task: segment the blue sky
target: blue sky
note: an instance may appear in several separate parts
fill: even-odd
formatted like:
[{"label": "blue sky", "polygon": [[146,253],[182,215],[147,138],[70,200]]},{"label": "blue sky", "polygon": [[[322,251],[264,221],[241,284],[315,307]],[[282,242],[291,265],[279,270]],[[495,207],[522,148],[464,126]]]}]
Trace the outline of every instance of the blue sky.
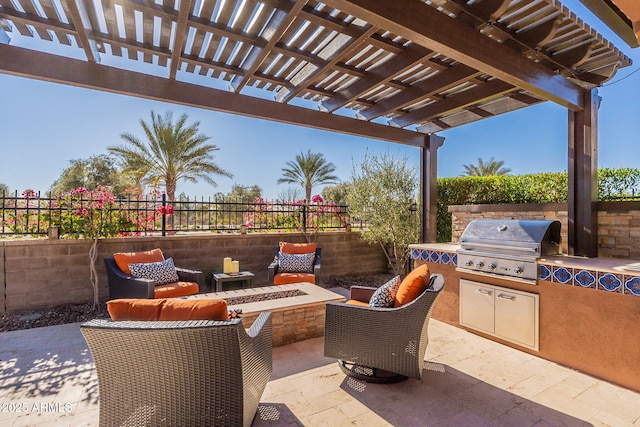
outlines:
[{"label": "blue sky", "polygon": [[[0,105],[0,182],[19,192],[27,188],[46,191],[72,159],[86,158],[107,152],[106,147],[122,143],[121,134],[125,132],[143,136],[139,120],[148,120],[151,109],[159,113],[174,111],[174,118],[186,112],[192,121],[199,121],[201,132],[211,137],[210,142],[220,147],[215,156],[216,163],[233,174],[235,178],[215,177],[217,188],[203,182],[196,184],[178,182],[177,194],[183,192],[190,196],[207,197],[219,192],[228,192],[233,184],[246,185],[259,185],[267,198],[275,198],[288,188],[285,184],[278,185],[277,181],[286,162],[302,151],[322,152],[328,160],[336,164],[336,174],[343,180],[349,180],[354,164],[358,165],[366,151],[381,152],[388,150],[408,157],[417,169],[419,162],[419,150],[413,147],[225,114],[33,80],[0,74],[0,90],[2,94]],[[478,158],[503,160],[513,174],[563,171],[567,169],[567,110],[548,102],[543,104],[439,133],[446,140],[439,152],[438,177],[452,177],[461,175],[465,164],[477,163]],[[576,0],[565,0],[561,2],[608,39],[634,61],[633,65],[619,71],[614,78],[599,90],[602,101],[599,118],[599,167],[640,167],[640,72],[629,75],[640,67],[640,49],[632,50]],[[12,44],[26,46],[29,41],[12,34]]]}]

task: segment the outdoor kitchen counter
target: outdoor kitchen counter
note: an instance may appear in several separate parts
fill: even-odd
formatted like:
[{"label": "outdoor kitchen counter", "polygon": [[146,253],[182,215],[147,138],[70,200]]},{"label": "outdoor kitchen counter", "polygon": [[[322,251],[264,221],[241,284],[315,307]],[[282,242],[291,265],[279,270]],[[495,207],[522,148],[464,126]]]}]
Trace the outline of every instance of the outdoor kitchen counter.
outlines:
[{"label": "outdoor kitchen counter", "polygon": [[569,267],[575,269],[592,270],[604,272],[619,273],[630,275],[640,276],[640,260],[631,260],[616,258],[590,258],[562,255],[557,255],[538,259],[540,264],[552,265]]},{"label": "outdoor kitchen counter", "polygon": [[[640,329],[636,326],[640,314],[640,261],[608,258],[586,258],[563,255],[548,256],[538,259],[538,278],[535,284],[523,284],[498,278],[482,277],[457,269],[456,244],[428,244],[411,245],[411,256],[415,266],[427,263],[431,272],[442,274],[445,278],[445,286],[433,307],[433,318],[520,350],[640,392],[640,371],[637,367],[640,360],[640,347],[634,344],[640,342]],[[460,325],[460,279],[479,281],[488,284],[539,295],[539,352]]]}]

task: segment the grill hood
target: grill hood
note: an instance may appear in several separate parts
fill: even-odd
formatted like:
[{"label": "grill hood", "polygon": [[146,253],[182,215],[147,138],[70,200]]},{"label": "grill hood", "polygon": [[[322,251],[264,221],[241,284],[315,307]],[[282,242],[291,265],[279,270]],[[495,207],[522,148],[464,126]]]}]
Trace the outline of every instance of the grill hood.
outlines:
[{"label": "grill hood", "polygon": [[506,277],[532,284],[536,284],[537,274],[537,259],[543,256],[554,255],[560,253],[560,236],[561,222],[552,220],[490,220],[480,219],[470,222],[459,240],[460,247],[457,251],[457,268],[461,271],[485,275]]},{"label": "grill hood", "polygon": [[561,222],[553,220],[487,220],[483,219],[471,221],[463,233],[459,242],[462,249],[488,252],[507,253],[511,254],[520,253],[524,255],[538,257],[544,255],[558,254],[560,246],[560,236]]}]

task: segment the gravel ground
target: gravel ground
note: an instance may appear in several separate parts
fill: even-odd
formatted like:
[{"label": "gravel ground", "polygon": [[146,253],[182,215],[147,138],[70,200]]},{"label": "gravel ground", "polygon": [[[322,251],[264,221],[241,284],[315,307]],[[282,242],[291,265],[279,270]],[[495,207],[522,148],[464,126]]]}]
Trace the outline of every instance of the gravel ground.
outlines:
[{"label": "gravel ground", "polygon": [[[0,317],[0,332],[4,332],[70,323],[82,322],[97,318],[109,318],[108,314],[106,310],[106,306],[103,302],[95,310],[91,304],[79,304],[62,306],[43,310],[14,313]],[[379,275],[361,276],[349,276],[324,279],[321,285],[325,288],[340,287],[348,289],[352,286],[357,285],[378,287],[393,277],[393,274],[377,274]]]}]

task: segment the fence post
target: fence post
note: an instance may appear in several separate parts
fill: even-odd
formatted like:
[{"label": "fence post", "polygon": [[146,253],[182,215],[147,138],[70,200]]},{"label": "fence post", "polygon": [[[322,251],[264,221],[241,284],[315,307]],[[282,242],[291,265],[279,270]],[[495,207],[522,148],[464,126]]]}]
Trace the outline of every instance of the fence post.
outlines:
[{"label": "fence post", "polygon": [[161,233],[162,237],[165,237],[166,233],[166,195],[164,192],[162,195],[162,209],[161,213],[162,217],[162,228]]},{"label": "fence post", "polygon": [[306,232],[307,228],[307,200],[304,200],[304,203],[302,209],[302,231],[305,232]]}]

